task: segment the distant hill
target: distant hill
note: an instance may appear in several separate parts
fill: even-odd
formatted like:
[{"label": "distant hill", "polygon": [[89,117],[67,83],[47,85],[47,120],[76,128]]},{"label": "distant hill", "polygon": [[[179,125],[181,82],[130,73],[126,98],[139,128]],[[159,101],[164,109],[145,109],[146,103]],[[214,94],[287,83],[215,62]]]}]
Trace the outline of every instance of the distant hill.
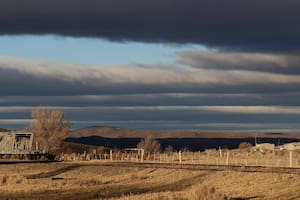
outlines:
[{"label": "distant hill", "polygon": [[9,130],[1,128],[0,127],[0,132],[8,132]]},{"label": "distant hill", "polygon": [[93,126],[72,131],[69,135],[69,138],[78,138],[94,136],[98,136],[108,138],[144,138],[148,136],[155,138],[254,138],[255,136],[258,138],[300,138],[300,134],[293,134],[271,133],[273,134],[265,133],[261,133],[257,134],[253,133],[231,132],[220,132],[186,131],[164,131],[142,130],[133,130],[126,128],[113,127],[99,126]]},{"label": "distant hill", "polygon": [[187,148],[194,151],[203,150],[209,148],[226,148],[233,149],[238,148],[238,145],[242,142],[248,142],[254,145],[255,141],[255,137],[258,143],[265,143],[263,142],[278,144],[283,144],[291,142],[298,142],[300,138],[300,134],[267,133],[257,133],[225,132],[211,132],[189,131],[164,131],[142,130],[133,130],[125,128],[98,126],[94,126],[76,130],[71,132],[65,141],[67,142],[90,145],[101,146],[112,148],[120,148],[120,149],[132,147],[136,147],[137,143],[143,138],[150,136],[158,140],[162,146],[163,149],[170,145],[174,147],[174,149],[178,150],[183,148]]},{"label": "distant hill", "polygon": [[77,138],[82,137],[94,136],[98,136],[110,138],[125,138],[123,137],[130,138],[143,138],[149,135],[157,135],[158,132],[145,130],[133,130],[125,128],[114,127],[98,126],[92,126],[94,127],[89,127],[76,130],[71,132],[69,137]]},{"label": "distant hill", "polygon": [[[216,149],[220,147],[223,149],[234,149],[238,148],[239,144],[243,142],[250,142],[253,146],[256,140],[252,137],[250,138],[162,138],[156,139],[161,145],[162,149],[164,149],[170,145],[176,150],[184,149],[188,149],[194,151],[202,151],[206,149]],[[132,148],[136,147],[141,140],[141,138],[107,138],[99,136],[88,136],[90,137],[72,138],[68,138],[64,141],[74,143],[90,145],[99,146],[110,148],[124,149],[125,148]],[[292,142],[299,142],[299,139],[293,138],[261,138],[257,138],[257,143],[267,143],[280,144],[280,145]]]}]

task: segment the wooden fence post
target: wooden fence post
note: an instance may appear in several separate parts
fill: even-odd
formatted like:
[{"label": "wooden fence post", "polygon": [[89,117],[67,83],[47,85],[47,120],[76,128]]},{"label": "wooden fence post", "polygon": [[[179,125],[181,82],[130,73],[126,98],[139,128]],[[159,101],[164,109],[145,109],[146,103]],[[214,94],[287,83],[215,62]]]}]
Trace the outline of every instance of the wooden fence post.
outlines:
[{"label": "wooden fence post", "polygon": [[145,162],[144,161],[144,149],[141,149],[141,163]]},{"label": "wooden fence post", "polygon": [[209,163],[210,155],[210,151],[207,151],[207,163]]},{"label": "wooden fence post", "polygon": [[291,169],[293,164],[292,157],[292,151],[289,151],[289,166]]},{"label": "wooden fence post", "polygon": [[181,165],[182,161],[182,152],[180,150],[178,154],[179,154],[179,162]]},{"label": "wooden fence post", "polygon": [[110,159],[112,162],[113,158],[113,152],[114,151],[110,150]]},{"label": "wooden fence post", "polygon": [[95,149],[93,149],[93,159],[97,159],[97,150]]},{"label": "wooden fence post", "polygon": [[120,160],[120,151],[117,152],[117,156],[116,160]]},{"label": "wooden fence post", "polygon": [[87,152],[85,150],[84,153],[83,158],[84,156],[83,160],[86,160]]},{"label": "wooden fence post", "polygon": [[191,161],[193,165],[194,163],[194,152],[192,152]]},{"label": "wooden fence post", "polygon": [[62,152],[60,158],[61,162],[62,161],[65,159],[64,152]]},{"label": "wooden fence post", "polygon": [[229,151],[227,149],[226,154],[226,164],[228,167],[229,163]]}]

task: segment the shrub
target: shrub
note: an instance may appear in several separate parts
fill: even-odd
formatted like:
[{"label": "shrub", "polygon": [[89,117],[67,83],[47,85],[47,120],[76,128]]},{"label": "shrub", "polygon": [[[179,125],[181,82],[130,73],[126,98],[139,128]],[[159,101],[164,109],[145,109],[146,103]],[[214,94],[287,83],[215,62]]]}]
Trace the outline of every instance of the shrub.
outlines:
[{"label": "shrub", "polygon": [[155,153],[160,152],[161,148],[161,144],[155,140],[154,140],[150,137],[146,137],[137,144],[137,148],[144,149],[145,153]]},{"label": "shrub", "polygon": [[182,149],[181,147],[181,152],[190,152],[191,150],[187,147],[183,147]]},{"label": "shrub", "polygon": [[248,142],[242,142],[240,143],[238,148],[241,149],[248,149],[252,147],[252,144]]},{"label": "shrub", "polygon": [[2,176],[1,184],[3,184],[1,185],[7,184],[8,180],[9,177],[6,175]]},{"label": "shrub", "polygon": [[174,148],[170,145],[169,145],[165,148],[164,152],[165,150],[165,153],[169,154],[173,152],[174,152]]},{"label": "shrub", "polygon": [[224,195],[216,191],[216,190],[213,186],[201,185],[198,185],[194,186],[189,194],[188,199],[191,200],[222,200],[227,199]]},{"label": "shrub", "polygon": [[14,176],[2,175],[4,176],[0,177],[0,185],[8,185],[23,184],[24,180],[25,180],[23,176],[13,175]]}]

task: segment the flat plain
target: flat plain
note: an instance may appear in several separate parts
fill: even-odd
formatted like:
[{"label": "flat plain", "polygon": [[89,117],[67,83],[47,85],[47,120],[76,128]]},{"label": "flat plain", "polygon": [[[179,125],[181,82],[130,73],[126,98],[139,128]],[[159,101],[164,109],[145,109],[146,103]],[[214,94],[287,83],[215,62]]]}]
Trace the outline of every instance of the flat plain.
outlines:
[{"label": "flat plain", "polygon": [[168,165],[171,167],[166,167],[158,163],[150,165],[130,163],[124,164],[116,162],[100,161],[79,161],[75,162],[33,163],[7,164],[0,164],[0,199],[112,199],[197,199],[300,199],[299,189],[300,187],[300,174],[296,173],[283,172],[275,172],[271,169],[263,172],[259,171],[247,172],[248,171],[226,169],[218,170],[202,167],[201,170],[194,168],[186,168],[184,169],[177,165]]}]

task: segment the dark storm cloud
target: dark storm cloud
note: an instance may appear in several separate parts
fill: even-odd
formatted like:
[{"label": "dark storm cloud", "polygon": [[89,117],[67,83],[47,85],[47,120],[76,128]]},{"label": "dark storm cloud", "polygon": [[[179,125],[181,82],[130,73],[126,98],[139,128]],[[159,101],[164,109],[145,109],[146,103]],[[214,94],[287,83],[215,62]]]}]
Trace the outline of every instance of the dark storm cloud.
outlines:
[{"label": "dark storm cloud", "polygon": [[171,106],[216,106],[214,105],[223,106],[258,106],[256,105],[265,106],[300,106],[300,93],[295,92],[295,93],[265,94],[218,94],[202,93],[198,94],[192,93],[178,94],[174,93],[138,94],[125,94],[121,95],[117,94],[103,95],[84,95],[62,96],[34,96],[34,98],[31,96],[0,96],[0,106],[14,106],[18,105],[27,106],[45,105],[58,106],[86,107],[101,106]]},{"label": "dark storm cloud", "polygon": [[178,63],[197,68],[207,69],[214,70],[241,70],[250,71],[265,72],[283,74],[300,74],[300,54],[278,54],[256,53],[216,52],[202,51],[188,51],[186,52],[180,52],[179,54]]},{"label": "dark storm cloud", "polygon": [[120,41],[164,42],[169,43],[194,43],[203,44],[207,46],[227,49],[244,50],[290,51],[299,50],[300,44],[299,36],[300,32],[300,2],[293,0],[228,0],[224,1],[212,0],[155,0],[151,1],[145,0],[126,0],[122,1],[112,0],[50,0],[26,0],[22,1],[14,0],[0,0],[0,31],[1,35],[22,34],[56,34],[65,36],[84,37],[97,37]]},{"label": "dark storm cloud", "polygon": [[[13,128],[27,126],[30,122],[30,114],[32,109],[38,105],[62,109],[66,115],[66,119],[73,122],[75,128],[93,125],[123,126],[132,128],[170,130],[186,129],[219,130],[272,130],[276,127],[283,131],[293,131],[297,130],[300,113],[299,94],[300,80],[299,75],[284,75],[276,73],[265,73],[254,71],[211,70],[179,65],[112,65],[108,66],[94,65],[80,65],[68,63],[47,62],[0,56],[0,125],[5,128]],[[279,123],[285,123],[280,128]]]},{"label": "dark storm cloud", "polygon": [[[222,131],[227,130],[252,130],[268,131],[276,129],[279,131],[294,131],[299,129],[299,121],[300,111],[299,107],[292,108],[286,107],[240,107],[236,109],[233,107],[190,107],[171,106],[161,107],[149,106],[151,107],[106,107],[89,107],[91,108],[80,107],[74,108],[66,107],[58,108],[63,110],[67,119],[74,123],[74,127],[78,128],[91,125],[118,126],[142,129],[147,129],[170,130],[218,130]],[[30,113],[33,107],[0,107],[0,125],[4,124],[6,128],[27,126],[30,122]],[[231,110],[231,112],[225,112],[225,110]],[[54,107],[49,108],[54,110]]]}]

